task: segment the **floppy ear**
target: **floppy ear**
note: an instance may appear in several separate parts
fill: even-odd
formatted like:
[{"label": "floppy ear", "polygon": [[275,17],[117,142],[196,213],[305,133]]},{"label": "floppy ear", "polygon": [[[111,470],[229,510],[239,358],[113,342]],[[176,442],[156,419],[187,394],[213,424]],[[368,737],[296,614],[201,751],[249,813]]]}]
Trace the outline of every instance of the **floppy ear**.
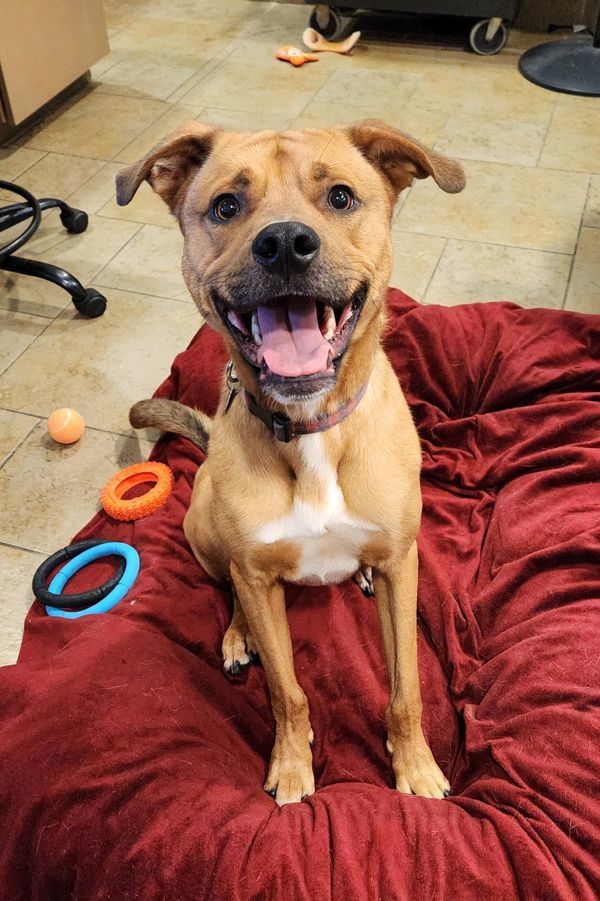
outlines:
[{"label": "floppy ear", "polygon": [[127,205],[132,199],[142,181],[146,180],[161,197],[174,213],[180,205],[189,182],[206,160],[211,151],[219,129],[193,121],[183,126],[158,145],[145,157],[118,173],[116,180],[116,193],[117,203],[121,206]]},{"label": "floppy ear", "polygon": [[449,193],[459,193],[465,186],[465,177],[463,168],[458,162],[425,148],[409,136],[379,120],[368,120],[348,126],[347,132],[350,139],[372,165],[379,170],[391,186],[394,199],[405,188],[411,185],[414,177],[421,179],[431,176],[442,189]]}]

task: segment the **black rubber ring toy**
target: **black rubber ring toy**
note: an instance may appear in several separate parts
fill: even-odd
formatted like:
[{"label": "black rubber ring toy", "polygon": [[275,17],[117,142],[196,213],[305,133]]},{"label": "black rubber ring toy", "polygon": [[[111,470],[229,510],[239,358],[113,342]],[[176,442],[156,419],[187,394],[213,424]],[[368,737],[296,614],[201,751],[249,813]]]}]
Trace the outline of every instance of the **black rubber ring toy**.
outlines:
[{"label": "black rubber ring toy", "polygon": [[121,580],[125,571],[125,560],[120,557],[115,573],[103,584],[87,591],[77,594],[63,595],[50,592],[46,586],[49,577],[56,567],[65,563],[89,548],[108,543],[104,540],[90,539],[77,542],[56,552],[49,557],[39,566],[34,575],[32,583],[32,590],[35,598],[43,604],[66,610],[94,605],[108,596]]}]

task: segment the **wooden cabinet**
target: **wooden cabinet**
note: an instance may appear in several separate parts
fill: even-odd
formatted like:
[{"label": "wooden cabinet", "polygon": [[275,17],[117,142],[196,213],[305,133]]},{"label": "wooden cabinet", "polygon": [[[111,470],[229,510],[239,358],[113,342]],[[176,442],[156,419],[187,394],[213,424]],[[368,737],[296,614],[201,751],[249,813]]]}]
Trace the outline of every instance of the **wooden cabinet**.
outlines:
[{"label": "wooden cabinet", "polygon": [[101,0],[0,0],[0,120],[12,125],[17,125],[88,71],[91,65],[109,52],[106,28]]}]

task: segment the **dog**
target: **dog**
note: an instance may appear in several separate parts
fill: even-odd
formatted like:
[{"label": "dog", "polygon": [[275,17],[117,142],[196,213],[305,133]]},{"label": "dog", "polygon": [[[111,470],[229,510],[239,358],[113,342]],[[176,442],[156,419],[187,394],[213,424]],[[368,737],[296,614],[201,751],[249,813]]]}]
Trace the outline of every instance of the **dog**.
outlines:
[{"label": "dog", "polygon": [[417,658],[416,617],[418,562],[416,539],[421,514],[419,441],[407,403],[381,343],[391,259],[390,222],[398,195],[416,179],[430,177],[447,193],[461,192],[466,181],[460,164],[426,148],[383,122],[371,120],[331,129],[235,134],[193,121],[117,176],[117,203],[127,205],[144,179],[162,197],[179,223],[185,240],[182,264],[185,281],[204,319],[222,336],[231,357],[216,418],[161,398],[141,401],[129,411],[133,427],[152,426],[188,437],[208,453],[198,472],[183,529],[197,559],[211,578],[232,585],[233,615],[222,645],[225,670],[235,674],[258,654],[267,678],[275,724],[275,740],[264,788],[281,804],[300,801],[315,792],[311,748],[313,739],[307,699],[296,678],[284,596],[285,582],[307,585],[335,584],[354,576],[368,594],[374,588],[390,680],[390,697],[386,712],[387,742],[398,791],[442,799],[451,789],[423,736]]}]

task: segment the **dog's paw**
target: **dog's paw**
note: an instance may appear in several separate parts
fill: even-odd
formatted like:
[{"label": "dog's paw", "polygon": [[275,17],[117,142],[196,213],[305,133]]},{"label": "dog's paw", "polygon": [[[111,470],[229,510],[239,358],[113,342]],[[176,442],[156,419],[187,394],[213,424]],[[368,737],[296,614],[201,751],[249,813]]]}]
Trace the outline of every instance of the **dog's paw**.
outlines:
[{"label": "dog's paw", "polygon": [[276,743],[272,753],[268,776],[264,787],[265,791],[273,797],[279,806],[290,803],[299,802],[314,793],[315,789],[311,750],[308,744],[300,751],[294,751],[290,743],[286,742]]},{"label": "dog's paw", "polygon": [[374,588],[372,574],[372,568],[366,566],[358,569],[353,576],[354,581],[356,582],[361,589],[364,595],[368,597],[373,597],[375,593]]},{"label": "dog's paw", "polygon": [[429,798],[441,799],[447,797],[450,793],[450,784],[436,763],[432,753],[423,737],[412,740],[388,739],[387,748],[391,755],[397,790],[403,793],[416,795]]},{"label": "dog's paw", "polygon": [[225,634],[222,644],[222,652],[225,672],[229,675],[238,675],[247,667],[259,657],[254,642],[250,633],[245,633],[234,625],[230,625]]}]

